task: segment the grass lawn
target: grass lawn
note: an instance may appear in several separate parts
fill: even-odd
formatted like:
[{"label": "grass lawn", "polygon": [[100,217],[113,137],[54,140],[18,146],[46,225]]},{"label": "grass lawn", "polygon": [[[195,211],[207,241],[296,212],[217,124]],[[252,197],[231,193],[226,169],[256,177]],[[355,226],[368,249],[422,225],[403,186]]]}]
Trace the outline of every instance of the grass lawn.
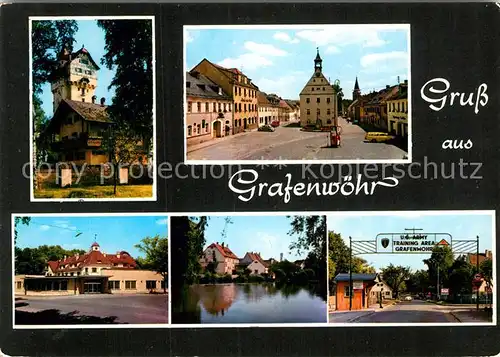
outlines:
[{"label": "grass lawn", "polygon": [[129,185],[117,186],[117,192],[115,197],[114,192],[114,186],[110,185],[102,186],[97,184],[96,186],[72,187],[65,188],[55,187],[46,188],[35,190],[34,195],[35,198],[115,198],[150,198],[153,196],[152,185]]}]

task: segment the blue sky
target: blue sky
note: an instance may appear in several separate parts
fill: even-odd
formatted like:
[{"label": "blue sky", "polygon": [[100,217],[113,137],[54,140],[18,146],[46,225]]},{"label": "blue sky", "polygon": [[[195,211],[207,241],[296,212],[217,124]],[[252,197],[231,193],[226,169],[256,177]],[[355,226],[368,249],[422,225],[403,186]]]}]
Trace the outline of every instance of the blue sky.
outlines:
[{"label": "blue sky", "polygon": [[[107,90],[114,76],[114,71],[108,70],[105,66],[101,64],[101,59],[105,53],[105,40],[103,30],[98,27],[96,20],[81,20],[77,21],[78,26],[78,30],[74,37],[76,41],[73,45],[74,51],[78,50],[83,46],[86,48],[94,60],[100,68],[98,72],[98,81],[96,91],[96,95],[99,101],[103,96],[106,100],[106,103],[109,104],[114,94],[114,90]],[[50,84],[47,83],[42,87],[43,91],[41,98],[43,102],[42,107],[46,115],[50,118],[53,116],[53,97],[51,91]]]},{"label": "blue sky", "polygon": [[[492,251],[492,219],[490,214],[453,214],[428,215],[416,212],[401,212],[397,214],[363,216],[362,212],[354,216],[346,216],[332,215],[327,217],[328,230],[340,233],[347,245],[349,244],[349,235],[354,240],[375,240],[376,235],[380,233],[394,233],[405,232],[405,229],[418,228],[428,233],[450,233],[454,239],[461,240],[474,239],[479,236],[479,248],[482,253],[487,249]],[[360,255],[378,270],[390,264],[408,266],[414,270],[426,268],[422,260],[429,258],[430,254],[401,253],[403,254],[376,254]]]},{"label": "blue sky", "polygon": [[211,216],[208,222],[208,227],[205,233],[206,247],[214,242],[225,243],[239,258],[243,258],[246,252],[260,252],[263,259],[268,259],[273,258],[279,260],[281,252],[283,254],[283,258],[292,261],[299,259],[303,259],[307,256],[307,252],[302,252],[300,256],[296,255],[295,251],[290,252],[288,248],[291,243],[297,239],[297,236],[289,236],[291,218],[284,216],[231,216],[232,224],[227,225],[227,238],[223,240],[222,235],[225,224],[225,216]]},{"label": "blue sky", "polygon": [[[95,241],[100,245],[101,251],[108,253],[115,253],[124,249],[135,258],[143,255],[134,247],[143,237],[159,235],[166,238],[168,232],[167,217],[163,216],[104,216],[96,217],[88,216],[84,217],[66,216],[60,216],[44,217],[34,216],[28,226],[20,224],[18,228],[17,246],[21,248],[30,247],[34,248],[43,245],[59,245],[65,249],[82,249],[86,251],[90,249],[91,244]],[[82,232],[82,234],[75,238],[76,232]]]},{"label": "blue sky", "polygon": [[319,25],[304,27],[285,25],[265,29],[254,27],[250,30],[248,26],[238,28],[220,29],[186,27],[186,70],[190,70],[204,58],[225,67],[235,67],[241,70],[252,79],[261,91],[277,94],[287,99],[299,99],[299,93],[314,72],[314,60],[318,46],[323,62],[323,74],[332,81],[339,79],[345,98],[351,98],[355,80],[357,75],[362,93],[381,89],[388,85],[396,85],[398,75],[401,81],[409,79],[408,56],[408,30],[388,25]]}]

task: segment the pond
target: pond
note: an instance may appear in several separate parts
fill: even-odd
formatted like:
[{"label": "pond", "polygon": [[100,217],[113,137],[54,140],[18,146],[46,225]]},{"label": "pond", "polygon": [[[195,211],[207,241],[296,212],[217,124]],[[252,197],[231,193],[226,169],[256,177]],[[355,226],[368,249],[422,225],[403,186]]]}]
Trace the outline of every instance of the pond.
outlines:
[{"label": "pond", "polygon": [[279,286],[273,283],[257,284],[231,284],[193,285],[180,289],[179,293],[172,296],[172,323],[179,324],[199,323],[203,324],[265,323],[322,323],[327,322],[327,311],[326,296],[317,285],[298,286],[292,285]]}]

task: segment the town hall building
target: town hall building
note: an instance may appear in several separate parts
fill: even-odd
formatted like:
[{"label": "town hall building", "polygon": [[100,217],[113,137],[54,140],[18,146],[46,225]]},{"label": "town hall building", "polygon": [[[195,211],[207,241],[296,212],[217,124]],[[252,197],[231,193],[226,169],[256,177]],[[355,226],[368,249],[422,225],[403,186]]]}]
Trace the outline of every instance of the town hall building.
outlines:
[{"label": "town hall building", "polygon": [[318,49],[316,57],[314,61],[314,73],[300,93],[300,121],[301,127],[314,126],[318,128],[329,126],[337,125],[337,113],[338,113],[336,96],[337,94],[334,88],[329,81],[323,74],[322,60]]}]

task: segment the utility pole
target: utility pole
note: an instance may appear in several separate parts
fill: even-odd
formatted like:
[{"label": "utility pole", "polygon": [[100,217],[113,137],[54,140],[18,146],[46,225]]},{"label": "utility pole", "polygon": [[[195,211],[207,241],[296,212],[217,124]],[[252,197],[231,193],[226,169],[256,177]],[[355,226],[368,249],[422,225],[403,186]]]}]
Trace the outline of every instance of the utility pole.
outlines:
[{"label": "utility pole", "polygon": [[439,264],[437,267],[437,295],[439,301],[440,299],[440,285],[439,272],[440,274]]},{"label": "utility pole", "polygon": [[352,309],[352,298],[353,288],[352,283],[353,285],[352,278],[352,238],[353,237],[349,236],[349,311],[353,310]]},{"label": "utility pole", "polygon": [[412,234],[415,235],[416,231],[421,231],[424,229],[414,228],[405,228],[405,231],[412,231]]}]

